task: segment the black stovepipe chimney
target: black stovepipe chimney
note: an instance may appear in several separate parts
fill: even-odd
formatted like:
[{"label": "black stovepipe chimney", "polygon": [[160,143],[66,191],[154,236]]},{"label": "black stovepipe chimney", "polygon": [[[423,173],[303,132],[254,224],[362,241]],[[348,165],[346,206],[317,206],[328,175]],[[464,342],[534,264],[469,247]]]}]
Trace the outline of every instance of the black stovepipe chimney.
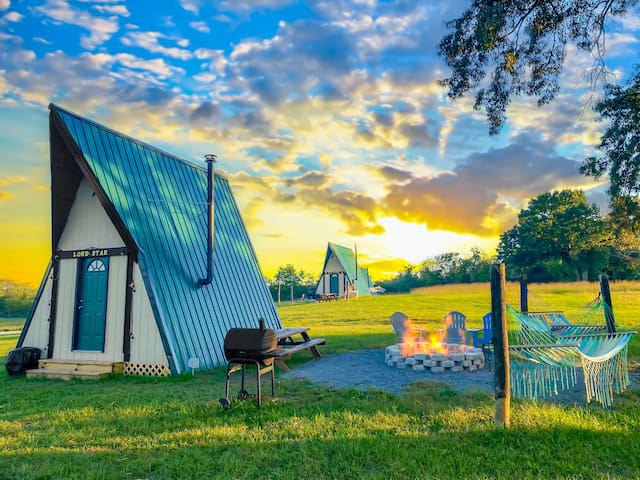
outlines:
[{"label": "black stovepipe chimney", "polygon": [[205,278],[198,278],[198,284],[202,286],[210,284],[213,279],[213,257],[214,213],[214,164],[217,158],[216,154],[208,154],[204,156],[207,163],[207,172],[208,182],[207,195],[208,217],[207,246],[207,274]]}]

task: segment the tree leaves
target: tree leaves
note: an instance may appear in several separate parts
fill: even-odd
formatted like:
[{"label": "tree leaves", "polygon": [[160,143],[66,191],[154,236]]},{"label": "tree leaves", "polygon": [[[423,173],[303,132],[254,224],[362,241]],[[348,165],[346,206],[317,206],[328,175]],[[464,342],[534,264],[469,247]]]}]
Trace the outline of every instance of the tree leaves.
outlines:
[{"label": "tree leaves", "polygon": [[605,89],[605,98],[596,105],[595,109],[602,117],[610,120],[610,125],[602,136],[598,150],[602,152],[600,156],[591,156],[585,159],[580,170],[585,175],[599,178],[608,173],[610,182],[609,193],[613,202],[617,197],[632,196],[640,193],[640,69],[636,68],[634,74],[626,88],[615,85],[608,85]]},{"label": "tree leaves", "polygon": [[602,58],[604,54],[604,24],[607,17],[625,15],[628,7],[639,2],[635,0],[516,0],[507,2],[496,0],[473,0],[471,6],[459,18],[446,23],[449,33],[442,38],[438,51],[452,71],[450,76],[441,82],[448,90],[448,96],[453,99],[459,98],[474,90],[476,99],[475,108],[486,110],[490,134],[498,134],[506,119],[505,113],[513,95],[526,95],[536,97],[539,106],[553,101],[559,91],[558,79],[563,67],[567,44],[571,43],[594,57],[595,77],[606,70]]},{"label": "tree leaves", "polygon": [[597,208],[587,203],[584,192],[575,190],[564,190],[551,193],[547,192],[531,200],[526,208],[521,211],[518,217],[518,224],[501,235],[498,251],[498,258],[508,264],[526,270],[541,262],[552,259],[560,260],[574,272],[576,279],[580,279],[590,269],[598,269],[603,265],[593,265],[593,261],[607,261],[603,255],[596,255],[597,251],[611,244],[611,238]]}]

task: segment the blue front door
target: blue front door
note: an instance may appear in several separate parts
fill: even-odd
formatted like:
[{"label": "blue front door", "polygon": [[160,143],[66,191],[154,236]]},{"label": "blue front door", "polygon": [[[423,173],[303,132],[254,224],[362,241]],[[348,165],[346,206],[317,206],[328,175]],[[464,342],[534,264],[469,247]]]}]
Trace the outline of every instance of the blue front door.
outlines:
[{"label": "blue front door", "polygon": [[108,277],[108,257],[96,257],[79,260],[79,265],[77,285],[76,312],[73,349],[85,351],[104,351],[106,319]]},{"label": "blue front door", "polygon": [[330,275],[330,293],[334,294],[339,295],[339,275],[334,273]]}]

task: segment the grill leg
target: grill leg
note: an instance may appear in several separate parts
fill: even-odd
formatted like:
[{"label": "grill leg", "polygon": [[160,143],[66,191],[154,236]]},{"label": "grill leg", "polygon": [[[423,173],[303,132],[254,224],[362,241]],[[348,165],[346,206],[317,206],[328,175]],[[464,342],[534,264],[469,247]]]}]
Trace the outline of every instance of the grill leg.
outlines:
[{"label": "grill leg", "polygon": [[275,397],[275,381],[274,369],[273,363],[270,368],[271,368],[271,381],[272,393],[272,397],[276,398]]},{"label": "grill leg", "polygon": [[230,377],[231,374],[232,364],[233,363],[229,362],[227,368],[226,380],[225,391],[225,397],[228,402],[229,399]]},{"label": "grill leg", "polygon": [[[267,373],[271,373],[271,387],[272,397],[275,397],[275,369],[273,364],[266,365],[262,369],[260,362],[256,360],[238,359],[230,359],[227,366],[227,371],[225,387],[225,403],[228,407],[230,384],[230,378],[233,373],[241,371],[241,389],[238,395],[238,399],[247,399],[250,395],[245,391],[246,375],[246,366],[250,364],[254,364],[256,368],[256,383],[257,391],[256,398],[258,407],[262,406],[262,392],[261,377]],[[221,404],[224,399],[221,399]]]},{"label": "grill leg", "polygon": [[257,362],[256,366],[257,392],[257,401],[258,407],[260,407],[262,402],[261,401],[261,375],[260,366]]}]

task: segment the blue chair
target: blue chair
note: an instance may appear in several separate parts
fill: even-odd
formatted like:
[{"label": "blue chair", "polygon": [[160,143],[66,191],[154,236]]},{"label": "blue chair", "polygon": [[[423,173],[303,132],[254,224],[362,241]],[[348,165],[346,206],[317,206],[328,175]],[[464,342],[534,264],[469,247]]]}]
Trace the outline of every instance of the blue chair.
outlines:
[{"label": "blue chair", "polygon": [[471,333],[473,346],[480,347],[484,350],[488,347],[491,348],[493,339],[492,318],[491,311],[483,316],[483,329],[468,329],[467,332]]}]

